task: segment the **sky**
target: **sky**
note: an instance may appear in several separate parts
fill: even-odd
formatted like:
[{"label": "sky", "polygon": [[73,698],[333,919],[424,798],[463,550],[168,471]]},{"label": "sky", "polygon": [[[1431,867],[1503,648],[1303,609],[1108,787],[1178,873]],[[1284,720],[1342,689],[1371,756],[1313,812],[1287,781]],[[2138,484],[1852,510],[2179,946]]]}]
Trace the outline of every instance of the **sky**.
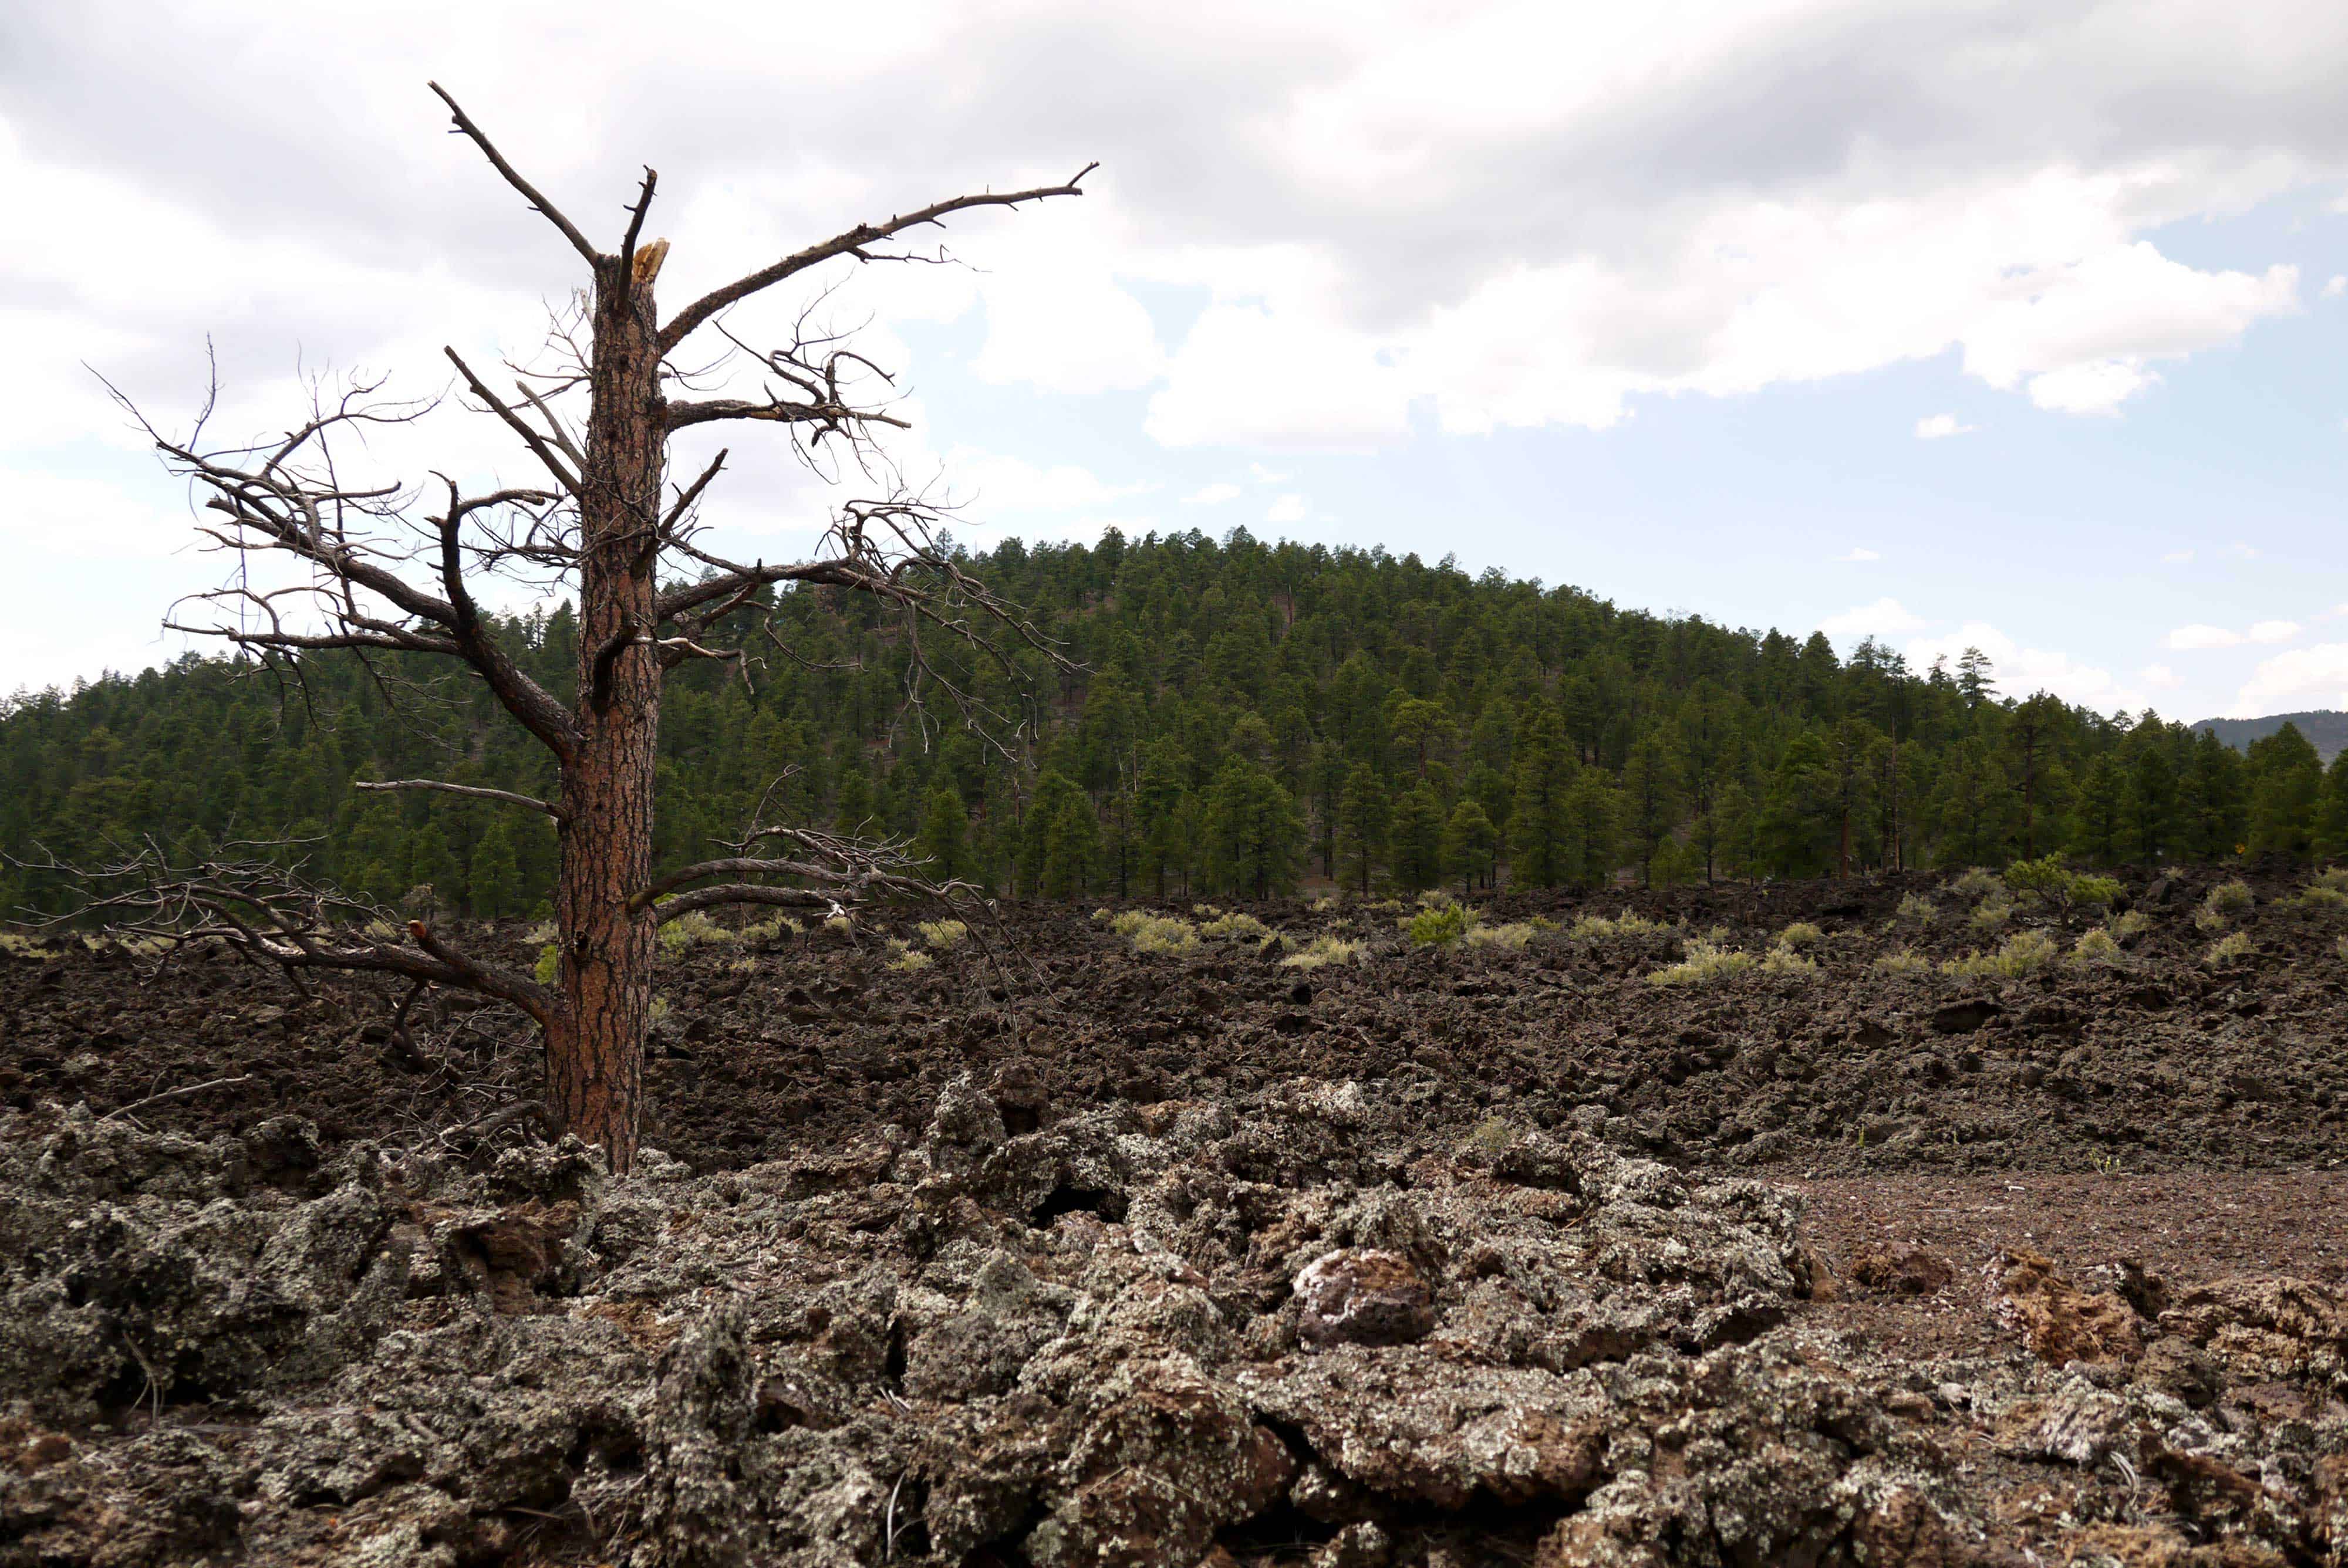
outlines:
[{"label": "sky", "polygon": [[[164,614],[229,571],[108,383],[168,434],[187,430],[218,361],[214,436],[283,431],[319,386],[355,374],[416,398],[448,393],[447,343],[480,364],[531,360],[584,276],[580,258],[448,128],[437,79],[594,241],[614,249],[644,166],[661,176],[647,233],[673,241],[658,287],[668,306],[846,227],[968,190],[1056,183],[1097,159],[1083,198],[961,216],[941,235],[950,265],[835,266],[728,319],[751,342],[809,312],[892,377],[898,468],[959,503],[963,543],[1203,528],[1416,553],[1731,625],[1885,641],[1920,666],[1978,645],[2006,691],[2186,719],[2348,705],[2348,562],[2340,545],[2348,397],[2348,7],[2273,0],[1648,4],[747,5],[208,4],[0,6],[0,190],[15,221],[0,258],[0,693],[142,668],[183,651]],[[736,425],[705,516],[728,551],[771,559],[811,549],[840,499],[759,426]],[[529,483],[531,460],[494,421],[450,402],[351,459],[388,478]]]}]

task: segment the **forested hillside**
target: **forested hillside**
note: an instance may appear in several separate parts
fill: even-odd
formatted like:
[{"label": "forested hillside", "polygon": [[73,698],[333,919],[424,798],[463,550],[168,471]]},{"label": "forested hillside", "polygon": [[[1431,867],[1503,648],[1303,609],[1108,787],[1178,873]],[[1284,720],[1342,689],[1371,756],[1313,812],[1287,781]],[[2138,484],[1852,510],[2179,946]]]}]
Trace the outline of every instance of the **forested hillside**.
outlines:
[{"label": "forested hillside", "polygon": [[[1029,729],[1004,752],[982,743],[948,704],[907,710],[901,631],[867,602],[803,590],[772,606],[781,641],[750,684],[699,664],[672,677],[663,726],[660,853],[692,859],[747,821],[779,774],[770,815],[914,838],[937,868],[1007,894],[1056,898],[1278,893],[1323,877],[1354,888],[1815,876],[1880,866],[1993,863],[2060,850],[2089,863],[2339,852],[2348,841],[2348,764],[2323,769],[2304,736],[2289,727],[2239,752],[2182,724],[2088,713],[2042,695],[2001,692],[1985,660],[1921,671],[1873,643],[1840,661],[1829,643],[1622,610],[1584,593],[1370,552],[1259,543],[1242,531],[1030,549],[1013,540],[971,563],[1066,646],[1075,673],[1031,654],[1019,679],[981,675],[976,694]],[[531,813],[415,794],[358,794],[353,780],[432,777],[542,794],[550,777],[535,745],[463,679],[440,669],[333,656],[308,661],[300,676],[192,657],[162,671],[16,699],[0,720],[0,844],[12,857],[96,862],[143,836],[189,856],[277,838],[314,874],[386,900],[427,884],[442,906],[484,916],[530,912],[551,877],[552,834]],[[577,651],[567,609],[504,628],[538,680],[567,694]],[[56,874],[14,866],[0,872],[6,906],[56,907]]]},{"label": "forested hillside", "polygon": [[2315,748],[2320,758],[2327,763],[2348,747],[2348,713],[2334,710],[2316,710],[2245,719],[2217,718],[2200,721],[2195,727],[2209,730],[2230,746],[2244,750],[2256,742],[2280,731],[2286,723],[2298,730]]}]

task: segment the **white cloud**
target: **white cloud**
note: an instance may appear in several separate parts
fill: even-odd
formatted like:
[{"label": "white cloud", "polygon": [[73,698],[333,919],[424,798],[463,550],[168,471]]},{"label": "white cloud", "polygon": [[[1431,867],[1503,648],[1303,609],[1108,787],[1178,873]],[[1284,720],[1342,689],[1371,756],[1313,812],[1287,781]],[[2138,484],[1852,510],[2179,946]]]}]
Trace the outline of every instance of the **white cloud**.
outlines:
[{"label": "white cloud", "polygon": [[1214,482],[1191,494],[1181,498],[1184,504],[1203,505],[1220,505],[1237,497],[1242,493],[1240,487],[1227,482]]},{"label": "white cloud", "polygon": [[2333,707],[2348,706],[2348,643],[2324,643],[2280,654],[2261,661],[2240,692],[2232,711],[2238,716],[2250,716],[2309,705]]},{"label": "white cloud", "polygon": [[2144,667],[2139,672],[2139,678],[2147,687],[2163,691],[2176,690],[2183,684],[2183,680],[2169,666],[2155,663]]},{"label": "white cloud", "polygon": [[1292,493],[1279,496],[1265,513],[1266,521],[1274,524],[1286,524],[1303,521],[1308,515],[1308,507],[1305,497]]},{"label": "white cloud", "polygon": [[2188,564],[2195,559],[2195,552],[2191,548],[2165,553],[2159,558],[2164,564]]},{"label": "white cloud", "polygon": [[1917,421],[1914,433],[1918,438],[1928,440],[1941,439],[1972,432],[1976,427],[1969,425],[1961,425],[1954,415],[1946,413],[1921,417]]},{"label": "white cloud", "polygon": [[1287,483],[1291,476],[1272,469],[1260,462],[1250,464],[1250,476],[1255,483],[1262,485],[1276,485]]},{"label": "white cloud", "polygon": [[1832,639],[1849,639],[1873,634],[1879,635],[1897,634],[1915,630],[1927,623],[1892,598],[1886,597],[1823,620],[1818,628]]},{"label": "white cloud", "polygon": [[1848,563],[1869,562],[1876,561],[1881,559],[1880,554],[1875,550],[1862,547],[1855,547],[1849,552],[1834,559],[1837,562]]},{"label": "white cloud", "polygon": [[1992,624],[1968,622],[1951,634],[1911,640],[1906,650],[1910,667],[1928,670],[1936,660],[1945,659],[1952,666],[1967,647],[1978,648],[1992,660],[1998,691],[2009,696],[2024,697],[2043,690],[2068,702],[2106,713],[2118,709],[2136,710],[2149,705],[2140,689],[2121,683],[2107,669],[2080,663],[2065,652],[2024,646]]},{"label": "white cloud", "polygon": [[2231,542],[2230,548],[2235,554],[2244,559],[2260,559],[2261,553],[2258,548],[2240,539],[2237,539]]},{"label": "white cloud", "polygon": [[1008,515],[1096,507],[1147,488],[1140,485],[1117,486],[1106,483],[1086,468],[1072,465],[1036,466],[1018,457],[960,447],[948,454],[945,474],[958,500],[964,498],[974,517],[983,523]]},{"label": "white cloud", "polygon": [[2299,623],[2281,619],[2257,621],[2245,632],[2203,623],[2189,624],[2170,631],[2164,640],[2164,646],[2175,651],[2199,651],[2230,648],[2249,643],[2273,644],[2289,641],[2302,630]]},{"label": "white cloud", "polygon": [[2348,275],[2335,275],[2327,280],[2322,290],[2322,296],[2326,299],[2337,298],[2348,293]]}]

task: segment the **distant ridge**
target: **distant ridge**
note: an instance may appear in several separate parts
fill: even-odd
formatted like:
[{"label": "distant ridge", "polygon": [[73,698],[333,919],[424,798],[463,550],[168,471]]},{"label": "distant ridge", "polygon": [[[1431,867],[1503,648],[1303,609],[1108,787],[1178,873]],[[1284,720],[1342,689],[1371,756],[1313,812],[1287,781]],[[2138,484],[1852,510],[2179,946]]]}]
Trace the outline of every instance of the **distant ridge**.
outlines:
[{"label": "distant ridge", "polygon": [[2348,712],[2332,710],[2319,710],[2238,719],[2219,718],[2199,721],[2192,727],[2215,733],[2221,741],[2238,750],[2246,750],[2251,743],[2278,732],[2286,722],[2294,724],[2314,746],[2322,761],[2328,764],[2333,756],[2348,747]]}]

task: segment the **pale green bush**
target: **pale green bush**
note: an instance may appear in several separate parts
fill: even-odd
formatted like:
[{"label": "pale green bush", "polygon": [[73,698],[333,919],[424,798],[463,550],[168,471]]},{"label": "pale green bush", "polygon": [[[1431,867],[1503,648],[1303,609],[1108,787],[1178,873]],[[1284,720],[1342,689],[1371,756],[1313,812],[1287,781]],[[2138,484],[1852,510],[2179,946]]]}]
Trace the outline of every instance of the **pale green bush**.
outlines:
[{"label": "pale green bush", "polygon": [[904,938],[891,938],[889,944],[893,956],[888,966],[892,970],[911,973],[930,968],[932,961],[927,954],[914,949]]},{"label": "pale green bush", "polygon": [[1931,925],[1937,917],[1937,907],[1929,899],[1915,894],[1904,896],[1895,912],[1895,920],[1921,925]]},{"label": "pale green bush", "polygon": [[753,942],[762,942],[777,939],[786,933],[793,937],[802,935],[805,927],[799,921],[786,915],[778,914],[767,919],[744,927],[738,934],[742,940]]},{"label": "pale green bush", "polygon": [[2255,950],[2248,933],[2236,931],[2213,943],[2205,955],[2204,962],[2212,967],[2223,966],[2244,959]]},{"label": "pale green bush", "polygon": [[1930,972],[1933,967],[1930,959],[1905,948],[1878,957],[1871,967],[1877,971],[1888,974],[1911,974]]},{"label": "pale green bush", "polygon": [[2141,910],[2132,909],[2109,919],[2106,927],[2116,938],[2125,938],[2141,934],[2150,927],[2150,918]]},{"label": "pale green bush", "polygon": [[1974,908],[1970,917],[1970,923],[1977,928],[1986,930],[2002,927],[2011,919],[2013,912],[2013,905],[2001,896],[1985,899]]},{"label": "pale green bush", "polygon": [[1201,937],[1212,938],[1262,938],[1270,935],[1269,928],[1254,917],[1243,912],[1231,912],[1203,920],[1198,928]]},{"label": "pale green bush", "polygon": [[916,928],[923,942],[932,948],[947,949],[957,946],[967,937],[969,928],[966,923],[957,919],[949,918],[937,921],[918,923]]},{"label": "pale green bush", "polygon": [[1818,963],[1790,947],[1780,945],[1773,946],[1759,966],[1762,972],[1778,975],[1803,977],[1814,976],[1818,970]]},{"label": "pale green bush", "polygon": [[1644,934],[1664,929],[1661,923],[1645,918],[1626,908],[1612,919],[1596,916],[1583,916],[1577,918],[1568,931],[1569,938],[1577,940],[1604,940],[1621,937]]},{"label": "pale green bush", "polygon": [[1139,910],[1129,910],[1117,914],[1112,922],[1112,930],[1129,940],[1137,951],[1148,953],[1181,953],[1194,950],[1199,945],[1198,934],[1190,923],[1177,917],[1160,916]]},{"label": "pale green bush", "polygon": [[1798,950],[1815,945],[1822,939],[1824,933],[1818,926],[1809,921],[1797,921],[1790,924],[1778,933],[1775,939],[1776,945],[1783,948]]},{"label": "pale green bush", "polygon": [[552,986],[559,977],[560,952],[558,944],[549,941],[541,948],[534,969],[534,977],[540,985]]},{"label": "pale green bush", "polygon": [[1357,963],[1365,960],[1368,944],[1323,934],[1315,937],[1310,943],[1282,958],[1282,966],[1311,970],[1334,963]]},{"label": "pale green bush", "polygon": [[657,938],[663,951],[672,954],[681,953],[696,945],[728,942],[737,940],[735,933],[726,929],[705,914],[696,909],[662,926]]},{"label": "pale green bush", "polygon": [[1684,957],[1680,962],[1653,971],[1647,978],[1653,985],[1679,986],[1704,984],[1724,979],[1753,967],[1756,961],[1751,954],[1717,946],[1700,938],[1686,942]]},{"label": "pale green bush", "polygon": [[1958,897],[1975,899],[2005,895],[2005,886],[1995,875],[1981,867],[1972,867],[1947,884],[1948,891]]},{"label": "pale green bush", "polygon": [[1471,918],[1471,923],[1463,938],[1469,944],[1498,946],[1520,951],[1526,948],[1535,934],[1535,926],[1527,922],[1513,922],[1488,926]]},{"label": "pale green bush", "polygon": [[2076,963],[2116,963],[2120,958],[2121,950],[2116,938],[2106,930],[2096,928],[2084,933],[2075,945],[2072,957]]},{"label": "pale green bush", "polygon": [[2042,968],[2058,955],[2054,939],[2044,931],[2031,930],[2013,933],[1995,952],[1973,954],[1941,965],[1942,973],[1957,977],[1987,978],[2016,978]]},{"label": "pale green bush", "polygon": [[2234,917],[2249,912],[2255,904],[2254,895],[2246,882],[2236,877],[2211,888],[2204,902],[2204,907],[2222,917]]}]

